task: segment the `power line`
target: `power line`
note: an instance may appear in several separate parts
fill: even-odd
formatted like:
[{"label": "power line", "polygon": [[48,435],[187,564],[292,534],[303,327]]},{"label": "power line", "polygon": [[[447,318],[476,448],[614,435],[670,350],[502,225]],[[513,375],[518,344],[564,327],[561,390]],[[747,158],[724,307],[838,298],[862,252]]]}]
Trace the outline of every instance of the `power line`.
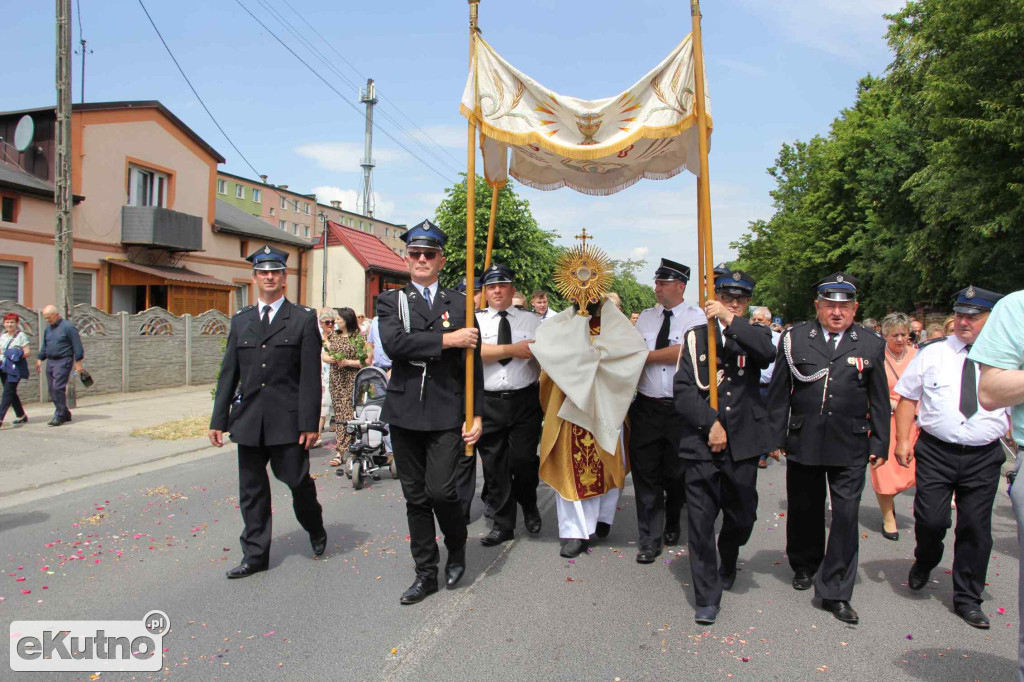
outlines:
[{"label": "power line", "polygon": [[[234,1],[272,37],[279,43],[333,92],[349,106],[355,110],[360,116],[364,115],[355,104],[351,102],[333,85],[276,34],[247,7],[239,0]],[[374,127],[425,166],[448,182],[453,181],[413,152],[389,132],[375,123]]]},{"label": "power line", "polygon": [[[281,1],[318,37],[362,80],[367,79],[352,63],[348,61],[336,47],[329,41],[286,0]],[[449,151],[426,132],[394,102],[387,97],[377,88],[377,96],[387,102],[400,114],[407,120],[425,137],[431,141],[434,145],[455,162],[457,168],[461,168],[461,162],[452,155]],[[381,109],[381,113],[386,117],[398,128],[402,131],[402,126]],[[417,139],[403,130],[408,137],[413,140]]]},{"label": "power line", "polygon": [[243,160],[257,177],[261,175],[245,156],[219,123],[205,103],[187,76],[165,40],[145,6],[142,0],[138,0],[151,25],[177,68],[199,102],[217,128],[235,151]]},{"label": "power line", "polygon": [[[263,7],[283,24],[288,32],[314,54],[324,65],[355,90],[359,91],[360,85],[354,82],[339,70],[318,48],[275,9],[269,4],[269,0],[257,0]],[[447,169],[457,175],[462,170],[457,161],[454,167],[426,145],[419,139],[411,134],[385,110],[381,109],[377,112],[386,118],[396,129],[414,143],[428,155]],[[319,33],[295,11],[293,7],[285,1],[293,12],[323,40]],[[421,131],[425,136],[430,137],[425,132]],[[348,62],[342,57],[342,61]]]}]

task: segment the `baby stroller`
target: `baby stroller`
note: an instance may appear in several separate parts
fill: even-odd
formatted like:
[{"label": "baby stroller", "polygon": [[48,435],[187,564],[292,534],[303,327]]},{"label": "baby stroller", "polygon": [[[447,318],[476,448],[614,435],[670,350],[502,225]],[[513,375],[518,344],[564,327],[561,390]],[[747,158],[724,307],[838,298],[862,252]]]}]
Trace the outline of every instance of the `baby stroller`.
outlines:
[{"label": "baby stroller", "polygon": [[379,420],[386,394],[387,384],[387,374],[380,368],[372,366],[360,369],[355,377],[353,390],[354,418],[344,422],[346,432],[354,437],[349,447],[350,459],[346,475],[352,482],[353,489],[362,489],[367,476],[380,481],[378,472],[382,467],[388,467],[393,478],[397,478],[397,472],[393,461],[388,466],[388,458],[384,437],[387,433],[387,425]]}]

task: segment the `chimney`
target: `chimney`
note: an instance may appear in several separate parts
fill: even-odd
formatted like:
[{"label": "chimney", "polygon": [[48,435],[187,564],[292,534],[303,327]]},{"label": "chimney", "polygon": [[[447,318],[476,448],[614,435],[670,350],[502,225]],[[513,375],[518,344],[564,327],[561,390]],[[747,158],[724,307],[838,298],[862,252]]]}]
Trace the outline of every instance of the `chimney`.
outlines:
[{"label": "chimney", "polygon": [[339,200],[331,200],[330,203],[333,208],[341,210],[341,203],[343,203]]},{"label": "chimney", "polygon": [[260,175],[261,180],[263,184],[267,184],[268,176],[269,175]]}]

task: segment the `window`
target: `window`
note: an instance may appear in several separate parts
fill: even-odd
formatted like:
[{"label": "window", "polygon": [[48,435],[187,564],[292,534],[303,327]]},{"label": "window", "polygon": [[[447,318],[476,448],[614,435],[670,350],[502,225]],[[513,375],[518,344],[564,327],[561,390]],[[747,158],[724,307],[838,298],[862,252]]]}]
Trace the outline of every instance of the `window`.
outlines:
[{"label": "window", "polygon": [[257,203],[261,203],[261,190],[259,189],[253,188],[253,195],[252,200]]},{"label": "window", "polygon": [[17,215],[17,197],[5,196],[0,199],[0,222],[15,222]]},{"label": "window", "polygon": [[304,210],[305,214],[309,215],[311,212],[311,208],[310,203],[306,202],[304,202]]},{"label": "window", "polygon": [[95,273],[90,271],[75,271],[73,274],[72,297],[72,304],[75,305],[82,303],[91,305],[95,305],[94,293],[95,291]]},{"label": "window", "polygon": [[235,188],[235,192],[236,198],[243,199],[245,198],[245,187],[236,183]]},{"label": "window", "polygon": [[293,223],[293,234],[298,235],[299,233],[299,226],[297,223]]},{"label": "window", "polygon": [[308,239],[310,238],[310,226],[306,225],[308,226],[304,226],[304,237]]},{"label": "window", "polygon": [[234,300],[235,310],[240,310],[248,305],[249,284],[238,284],[234,293]]},{"label": "window", "polygon": [[269,211],[269,215],[272,217],[276,216],[275,215],[275,209],[274,207],[270,207]]},{"label": "window", "polygon": [[282,231],[287,231],[287,225],[286,221],[280,220],[279,221],[279,229],[284,230]]},{"label": "window", "polygon": [[150,206],[167,207],[169,184],[169,177],[164,173],[136,166],[129,166],[128,204],[135,206]]},{"label": "window", "polygon": [[227,191],[226,186],[226,180],[222,179],[217,179],[217,193],[219,194],[226,195]]},{"label": "window", "polygon": [[0,300],[10,300],[18,303],[22,303],[21,296],[23,289],[23,265],[16,263],[0,261]]},{"label": "window", "polygon": [[281,198],[280,196],[280,207],[282,210],[287,209],[287,202],[286,198],[282,196]]}]

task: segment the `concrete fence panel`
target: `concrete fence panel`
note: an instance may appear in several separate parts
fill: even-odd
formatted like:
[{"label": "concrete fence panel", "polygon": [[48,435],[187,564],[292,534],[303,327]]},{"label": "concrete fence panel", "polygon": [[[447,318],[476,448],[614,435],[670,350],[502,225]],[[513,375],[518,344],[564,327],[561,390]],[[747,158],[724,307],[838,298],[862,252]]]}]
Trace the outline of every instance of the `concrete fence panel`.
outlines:
[{"label": "concrete fence panel", "polygon": [[130,315],[128,321],[129,391],[140,391],[185,385],[186,374],[185,351],[185,329],[183,320],[161,308],[151,308],[137,314]]}]

